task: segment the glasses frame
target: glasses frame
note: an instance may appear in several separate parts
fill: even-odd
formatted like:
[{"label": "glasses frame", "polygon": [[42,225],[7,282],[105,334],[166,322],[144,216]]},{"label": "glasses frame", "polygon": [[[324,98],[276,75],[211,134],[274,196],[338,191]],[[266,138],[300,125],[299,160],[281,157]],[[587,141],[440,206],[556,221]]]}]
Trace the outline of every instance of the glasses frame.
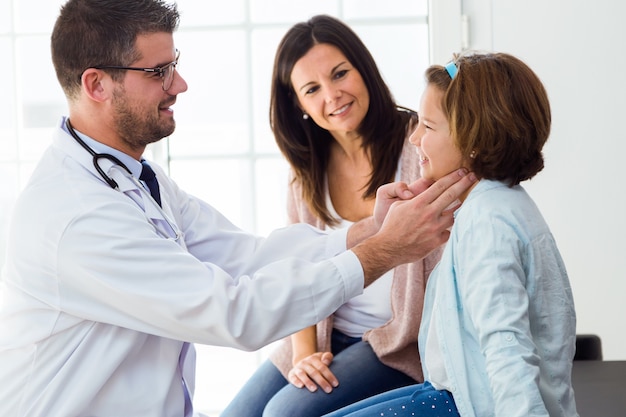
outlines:
[{"label": "glasses frame", "polygon": [[[124,70],[141,71],[149,73],[157,73],[162,80],[162,87],[163,91],[167,91],[171,86],[173,82],[174,76],[174,72],[178,63],[180,56],[180,51],[176,48],[176,56],[175,60],[165,65],[159,67],[147,68],[136,67],[118,66],[107,65],[95,66],[91,68],[102,70],[110,69],[119,70]],[[172,74],[169,79],[167,89],[165,84],[166,80],[165,74],[171,67]]]}]

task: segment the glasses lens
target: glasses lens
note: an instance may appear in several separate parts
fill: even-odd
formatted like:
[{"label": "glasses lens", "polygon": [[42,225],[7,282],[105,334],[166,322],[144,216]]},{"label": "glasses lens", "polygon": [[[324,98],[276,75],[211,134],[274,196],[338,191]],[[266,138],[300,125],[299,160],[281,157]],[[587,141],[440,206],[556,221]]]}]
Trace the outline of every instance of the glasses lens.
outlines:
[{"label": "glasses lens", "polygon": [[174,64],[169,64],[165,69],[163,76],[163,90],[166,91],[170,88],[173,82],[174,66]]},{"label": "glasses lens", "polygon": [[173,82],[175,70],[178,63],[179,56],[178,55],[176,61],[168,65],[165,69],[165,71],[163,75],[163,90],[166,91],[170,88]]}]

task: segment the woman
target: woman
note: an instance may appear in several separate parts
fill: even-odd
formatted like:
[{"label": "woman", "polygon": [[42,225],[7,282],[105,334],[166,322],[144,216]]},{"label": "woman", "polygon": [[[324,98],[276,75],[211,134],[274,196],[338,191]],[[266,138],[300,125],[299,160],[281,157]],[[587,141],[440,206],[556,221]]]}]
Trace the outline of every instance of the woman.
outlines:
[{"label": "woman", "polygon": [[[278,146],[290,164],[293,173],[288,196],[288,213],[290,222],[305,222],[320,228],[346,227],[352,223],[372,215],[376,190],[381,185],[398,179],[409,183],[419,178],[417,156],[407,138],[417,125],[417,113],[397,106],[370,53],[356,34],[342,22],[329,16],[321,15],[292,27],[282,39],[276,54],[273,73],[270,116],[271,124]],[[365,290],[362,295],[351,300],[325,321],[293,335],[285,341],[257,371],[223,413],[222,417],[237,416],[294,417],[317,416],[378,393],[423,381],[417,346],[417,332],[426,280],[439,258],[439,250],[420,262],[395,268]]]},{"label": "woman", "polygon": [[542,150],[550,131],[550,108],[546,92],[540,80],[526,64],[511,55],[499,54],[466,54],[444,67],[435,65],[426,71],[427,86],[420,105],[420,125],[411,139],[419,152],[422,177],[434,180],[462,166],[472,170],[480,180],[464,195],[441,260],[429,278],[419,340],[426,382],[381,394],[330,414],[325,417],[408,416],[550,416],[577,417],[571,377],[576,321],[572,293],[565,267],[553,237],[539,210],[519,183],[536,175],[544,166]]}]

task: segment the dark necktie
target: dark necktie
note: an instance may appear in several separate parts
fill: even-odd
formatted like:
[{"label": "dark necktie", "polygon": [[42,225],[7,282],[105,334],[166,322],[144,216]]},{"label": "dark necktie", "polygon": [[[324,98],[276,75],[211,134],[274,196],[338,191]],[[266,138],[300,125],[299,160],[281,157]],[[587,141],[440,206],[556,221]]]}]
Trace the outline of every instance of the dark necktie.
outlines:
[{"label": "dark necktie", "polygon": [[161,202],[159,186],[156,176],[154,172],[146,160],[142,160],[142,171],[140,175],[139,179],[145,182],[148,187],[153,198],[161,207]]}]

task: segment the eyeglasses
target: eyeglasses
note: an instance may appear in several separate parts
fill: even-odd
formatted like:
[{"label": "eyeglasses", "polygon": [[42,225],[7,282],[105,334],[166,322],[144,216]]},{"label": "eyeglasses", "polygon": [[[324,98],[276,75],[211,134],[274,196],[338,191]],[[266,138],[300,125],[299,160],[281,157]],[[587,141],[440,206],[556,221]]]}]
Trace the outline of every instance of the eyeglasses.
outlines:
[{"label": "eyeglasses", "polygon": [[180,51],[176,49],[176,57],[174,61],[161,67],[147,68],[132,67],[118,66],[95,66],[91,68],[98,69],[105,69],[128,70],[140,71],[157,74],[162,80],[162,90],[167,91],[172,85],[174,77],[174,73],[179,60],[180,55]]}]

